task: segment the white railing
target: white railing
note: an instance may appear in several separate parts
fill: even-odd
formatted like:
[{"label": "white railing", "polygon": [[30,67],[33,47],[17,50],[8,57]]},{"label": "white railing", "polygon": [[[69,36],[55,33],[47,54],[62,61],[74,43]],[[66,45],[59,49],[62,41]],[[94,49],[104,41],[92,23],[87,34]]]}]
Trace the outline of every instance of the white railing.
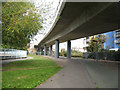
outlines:
[{"label": "white railing", "polygon": [[10,49],[4,49],[0,50],[0,57],[3,59],[16,58],[20,58],[27,57],[27,51],[22,50]]}]

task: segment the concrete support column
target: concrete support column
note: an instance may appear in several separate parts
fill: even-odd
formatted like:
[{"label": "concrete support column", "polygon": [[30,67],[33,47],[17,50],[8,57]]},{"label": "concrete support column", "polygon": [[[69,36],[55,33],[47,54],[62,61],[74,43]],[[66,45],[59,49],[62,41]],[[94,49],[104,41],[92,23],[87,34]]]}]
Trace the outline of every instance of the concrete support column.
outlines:
[{"label": "concrete support column", "polygon": [[47,48],[45,43],[44,48],[44,54],[45,56],[47,52]]},{"label": "concrete support column", "polygon": [[41,45],[38,49],[38,50],[41,56],[42,47],[41,49]]},{"label": "concrete support column", "polygon": [[59,40],[56,40],[55,43],[55,58],[59,58]]},{"label": "concrete support column", "polygon": [[71,41],[69,41],[71,40],[67,41],[67,58],[71,58]]},{"label": "concrete support column", "polygon": [[41,52],[41,47],[40,48],[39,46],[38,51]]},{"label": "concrete support column", "polygon": [[40,55],[42,55],[43,49],[44,48],[40,47]]},{"label": "concrete support column", "polygon": [[49,51],[50,49],[50,56],[52,56],[52,46],[51,44]]}]

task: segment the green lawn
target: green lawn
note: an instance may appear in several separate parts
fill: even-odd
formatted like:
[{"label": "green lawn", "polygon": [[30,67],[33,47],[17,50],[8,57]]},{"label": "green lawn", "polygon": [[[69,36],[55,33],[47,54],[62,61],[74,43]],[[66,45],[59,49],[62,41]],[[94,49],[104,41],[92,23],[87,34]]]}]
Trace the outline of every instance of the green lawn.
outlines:
[{"label": "green lawn", "polygon": [[[34,57],[34,59],[31,59],[31,60],[24,60],[24,61],[15,61],[15,62],[11,62],[9,64],[3,67],[2,69],[5,70],[5,69],[15,69],[15,68],[37,68],[37,67],[51,67],[51,66],[55,66],[56,68],[57,65],[56,62],[53,61],[47,58],[45,58],[41,56],[41,57],[40,56],[36,56],[35,55],[33,56],[33,55],[31,57]],[[30,55],[29,55],[30,56]]]},{"label": "green lawn", "polygon": [[[3,71],[2,74],[2,87],[5,88],[33,88],[40,84],[48,79],[56,73],[62,68],[55,63],[57,62],[54,62],[54,61],[47,58],[46,58],[39,56],[34,56],[33,55],[34,59],[21,61],[17,61],[8,63],[7,65],[3,67],[3,70],[7,70],[8,69],[12,71]],[[23,69],[25,68],[28,70],[17,70],[18,69]],[[30,69],[30,68],[34,68],[35,69]],[[17,69],[15,70],[11,70],[13,69]]]}]

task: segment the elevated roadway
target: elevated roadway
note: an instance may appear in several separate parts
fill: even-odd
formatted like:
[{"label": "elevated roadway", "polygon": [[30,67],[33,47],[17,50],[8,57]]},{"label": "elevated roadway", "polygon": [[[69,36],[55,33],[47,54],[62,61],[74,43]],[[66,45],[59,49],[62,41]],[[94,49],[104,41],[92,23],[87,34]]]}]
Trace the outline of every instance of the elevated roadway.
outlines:
[{"label": "elevated roadway", "polygon": [[[70,57],[71,48],[71,44],[70,40],[73,40],[97,34],[104,33],[106,32],[115,30],[120,28],[120,3],[116,2],[63,2],[59,11],[59,12],[58,16],[51,29],[48,33],[41,41],[38,45],[40,47],[44,47],[44,51],[45,50],[46,50],[45,48],[50,47],[50,51],[52,49],[52,45],[55,44],[56,44],[56,48],[55,55],[57,57],[59,57],[58,51],[59,49],[59,43],[63,42],[68,41],[68,57]],[[44,53],[46,56],[46,51]]]}]

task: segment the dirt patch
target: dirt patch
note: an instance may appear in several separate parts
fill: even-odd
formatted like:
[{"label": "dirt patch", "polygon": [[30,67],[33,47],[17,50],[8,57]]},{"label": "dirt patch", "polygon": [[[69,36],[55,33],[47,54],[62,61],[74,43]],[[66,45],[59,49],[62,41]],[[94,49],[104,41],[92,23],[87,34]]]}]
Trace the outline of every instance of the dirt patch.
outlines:
[{"label": "dirt patch", "polygon": [[12,71],[19,70],[23,70],[34,69],[43,68],[47,68],[56,67],[54,66],[49,66],[47,67],[42,67],[30,68],[21,68],[9,69],[0,70],[1,71]]},{"label": "dirt patch", "polygon": [[27,77],[25,76],[19,76],[21,77],[17,77],[17,79],[22,79]]}]

